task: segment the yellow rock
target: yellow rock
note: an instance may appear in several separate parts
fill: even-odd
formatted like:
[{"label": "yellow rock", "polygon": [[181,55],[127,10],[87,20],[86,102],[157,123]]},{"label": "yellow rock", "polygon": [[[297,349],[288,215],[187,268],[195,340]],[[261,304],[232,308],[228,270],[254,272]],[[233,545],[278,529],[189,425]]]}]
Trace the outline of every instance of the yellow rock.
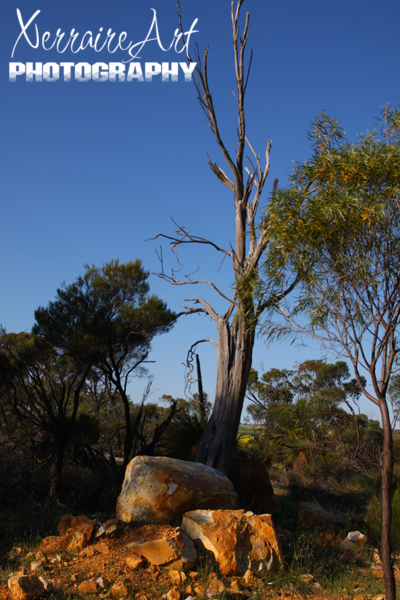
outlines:
[{"label": "yellow rock", "polygon": [[258,515],[240,510],[197,510],[185,513],[182,523],[182,527],[195,542],[212,552],[221,572],[228,576],[244,574],[248,570],[258,574],[283,569],[283,558],[271,515]]}]

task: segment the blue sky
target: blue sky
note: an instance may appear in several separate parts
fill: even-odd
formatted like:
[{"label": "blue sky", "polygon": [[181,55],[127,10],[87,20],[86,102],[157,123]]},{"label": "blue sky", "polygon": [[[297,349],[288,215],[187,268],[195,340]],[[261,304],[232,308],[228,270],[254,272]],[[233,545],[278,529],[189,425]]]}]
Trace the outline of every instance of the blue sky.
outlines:
[{"label": "blue sky", "polygon": [[[197,102],[194,87],[179,75],[177,82],[162,82],[158,75],[150,82],[75,81],[27,82],[23,74],[9,82],[9,62],[113,62],[127,60],[127,52],[83,50],[77,54],[32,48],[22,34],[17,15],[18,8],[25,25],[37,10],[41,10],[26,32],[34,44],[36,23],[40,38],[48,30],[50,43],[59,28],[68,37],[72,27],[79,33],[112,29],[115,33],[127,32],[126,42],[138,43],[147,37],[155,9],[161,42],[166,49],[171,43],[178,24],[176,0],[3,0],[0,9],[0,50],[1,202],[0,323],[9,331],[31,330],[34,310],[52,300],[60,283],[70,283],[82,272],[84,263],[100,265],[116,257],[123,262],[140,257],[150,273],[158,271],[157,242],[148,240],[160,232],[171,234],[175,228],[170,218],[225,247],[234,239],[234,216],[231,196],[208,169],[206,152],[224,168],[220,153]],[[400,5],[398,0],[348,0],[266,1],[246,0],[243,9],[251,12],[248,49],[253,48],[254,56],[247,96],[247,134],[256,152],[264,154],[268,139],[273,139],[270,180],[265,197],[266,201],[275,176],[284,186],[293,161],[304,161],[309,155],[307,128],[314,115],[324,109],[340,120],[352,141],[358,133],[371,129],[382,105],[400,101]],[[209,42],[210,82],[223,136],[230,149],[234,149],[236,122],[229,0],[181,0],[184,30],[198,18],[190,44],[197,42],[201,50]],[[154,342],[150,371],[155,377],[153,401],[163,393],[183,396],[184,362],[188,346],[199,338],[214,337],[213,323],[196,316],[182,318],[171,333]],[[228,290],[232,280],[227,264],[220,269],[219,257],[210,251],[189,249],[181,253],[184,274],[195,270]],[[295,362],[322,355],[320,351],[279,345],[267,350],[263,341],[258,341],[254,357],[254,368],[291,367]],[[212,291],[174,287],[152,276],[151,289],[178,311],[186,299],[202,294],[214,302]],[[180,62],[184,57],[173,49],[163,52],[156,41],[148,41],[140,52],[139,62]],[[212,398],[215,376],[216,352],[212,346],[200,348],[205,390]],[[137,381],[132,384],[132,396],[138,400],[145,382]],[[163,252],[166,264],[172,264],[166,245]],[[368,402],[363,410],[372,415],[372,407]]]}]

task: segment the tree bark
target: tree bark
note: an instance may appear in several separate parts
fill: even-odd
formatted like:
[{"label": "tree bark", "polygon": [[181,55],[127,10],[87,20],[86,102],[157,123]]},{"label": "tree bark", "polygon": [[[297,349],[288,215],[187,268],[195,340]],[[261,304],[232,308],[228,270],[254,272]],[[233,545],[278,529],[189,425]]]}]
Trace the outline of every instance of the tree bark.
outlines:
[{"label": "tree bark", "polygon": [[51,471],[51,477],[49,491],[49,500],[50,504],[54,503],[58,500],[58,495],[62,478],[62,473],[64,464],[65,446],[65,442],[63,436],[59,436],[54,438],[55,444],[55,455],[54,460]]},{"label": "tree bark", "polygon": [[395,600],[396,596],[395,579],[392,565],[391,552],[391,518],[392,514],[391,499],[391,492],[393,469],[393,448],[392,433],[387,403],[381,399],[380,402],[380,408],[384,438],[382,458],[382,529],[381,550],[383,574],[385,584],[386,600]]},{"label": "tree bark", "polygon": [[252,361],[252,354],[254,342],[254,331],[246,331],[245,320],[237,316],[230,327],[227,317],[218,317],[218,338],[217,383],[213,411],[202,437],[196,456],[196,461],[201,462],[219,470],[227,475],[231,473],[231,463],[236,443],[247,383]]}]

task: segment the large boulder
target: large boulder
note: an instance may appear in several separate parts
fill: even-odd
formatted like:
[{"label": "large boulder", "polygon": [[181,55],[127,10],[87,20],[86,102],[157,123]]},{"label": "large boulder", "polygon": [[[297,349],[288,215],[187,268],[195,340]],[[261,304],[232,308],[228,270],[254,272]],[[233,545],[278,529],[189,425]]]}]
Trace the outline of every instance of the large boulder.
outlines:
[{"label": "large boulder", "polygon": [[251,512],[245,512],[241,510],[198,510],[185,513],[182,523],[182,529],[199,545],[212,552],[221,572],[228,576],[244,574],[247,570],[251,570],[254,574],[263,574],[267,572],[283,569],[283,558],[271,515],[255,515]]},{"label": "large boulder", "polygon": [[171,523],[188,511],[195,509],[205,509],[238,508],[238,499],[232,484],[225,475],[215,469],[199,463],[187,462],[169,458],[138,456],[131,461],[127,467],[121,493],[117,501],[116,512],[118,519],[126,522]]}]

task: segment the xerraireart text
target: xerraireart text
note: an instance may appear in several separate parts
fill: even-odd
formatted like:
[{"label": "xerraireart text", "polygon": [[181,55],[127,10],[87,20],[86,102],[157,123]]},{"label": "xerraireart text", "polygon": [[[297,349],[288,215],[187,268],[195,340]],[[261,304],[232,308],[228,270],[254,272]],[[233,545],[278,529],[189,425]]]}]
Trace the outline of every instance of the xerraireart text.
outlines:
[{"label": "xerraireart text", "polygon": [[[165,45],[161,39],[156,10],[152,8],[153,17],[145,38],[138,42],[131,41],[126,31],[116,33],[110,27],[107,31],[101,26],[96,34],[89,30],[82,33],[73,28],[67,33],[60,28],[53,34],[49,31],[39,32],[41,10],[37,10],[26,20],[20,11],[16,9],[20,30],[11,53],[13,61],[9,63],[9,81],[14,82],[22,79],[28,82],[50,82],[75,80],[81,82],[93,81],[100,82],[108,81],[115,82],[152,81],[156,77],[165,82],[176,82],[183,78],[185,82],[190,82],[197,63],[182,60],[178,62],[139,62],[140,54],[146,45],[155,44],[164,52],[173,51],[185,58],[192,35],[199,32],[195,28],[198,19],[194,20],[188,32],[175,29],[170,45]],[[125,54],[120,62],[106,62],[100,61],[92,63],[81,61],[74,62],[69,60],[42,62],[15,62],[17,51],[27,44],[31,49],[57,52],[62,55],[68,52],[76,55],[89,48],[97,53],[108,52],[111,56],[118,52]]]}]

